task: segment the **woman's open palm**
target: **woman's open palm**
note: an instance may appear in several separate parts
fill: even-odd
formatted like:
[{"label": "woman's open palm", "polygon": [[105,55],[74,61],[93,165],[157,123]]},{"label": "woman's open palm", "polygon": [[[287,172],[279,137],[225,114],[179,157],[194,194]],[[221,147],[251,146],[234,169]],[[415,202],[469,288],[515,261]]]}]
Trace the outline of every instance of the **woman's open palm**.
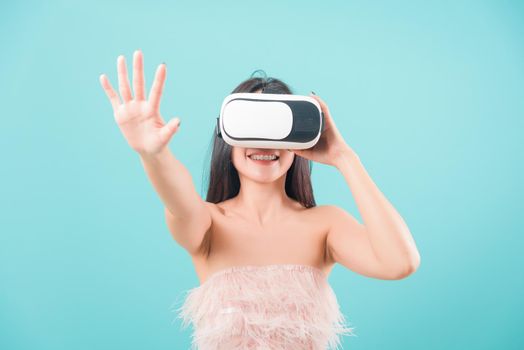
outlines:
[{"label": "woman's open palm", "polygon": [[160,152],[167,144],[180,125],[180,118],[173,118],[166,124],[160,114],[160,101],[166,76],[166,65],[162,64],[158,66],[148,99],[145,99],[145,89],[142,51],[134,51],[133,62],[133,82],[134,98],[132,95],[129,83],[125,59],[121,54],[117,59],[117,67],[120,97],[114,90],[105,74],[100,75],[100,82],[112,105],[115,119],[128,144],[138,153],[151,155]]}]

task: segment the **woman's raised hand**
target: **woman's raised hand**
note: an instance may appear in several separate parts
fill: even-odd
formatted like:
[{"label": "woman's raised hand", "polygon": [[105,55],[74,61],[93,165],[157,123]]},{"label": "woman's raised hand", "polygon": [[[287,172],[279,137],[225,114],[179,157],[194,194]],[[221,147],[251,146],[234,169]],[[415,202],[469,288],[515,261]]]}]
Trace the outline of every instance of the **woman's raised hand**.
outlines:
[{"label": "woman's raised hand", "polygon": [[145,88],[143,66],[143,56],[141,51],[136,50],[133,57],[133,82],[134,98],[132,95],[129,83],[125,59],[121,54],[117,59],[117,67],[120,97],[114,90],[105,74],[100,75],[100,82],[111,103],[116,121],[120,129],[130,146],[140,154],[153,155],[161,151],[167,144],[180,125],[180,118],[173,118],[166,124],[160,114],[160,101],[166,76],[166,65],[162,64],[158,66],[148,99],[145,99]]}]

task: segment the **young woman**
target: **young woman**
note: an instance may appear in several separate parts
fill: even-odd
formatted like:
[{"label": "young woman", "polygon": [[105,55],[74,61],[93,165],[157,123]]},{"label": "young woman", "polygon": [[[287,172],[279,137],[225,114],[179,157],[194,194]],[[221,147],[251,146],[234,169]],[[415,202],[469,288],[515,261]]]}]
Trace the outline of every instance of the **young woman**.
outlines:
[{"label": "young woman", "polygon": [[[100,75],[100,82],[112,105],[116,122],[131,148],[138,153],[146,172],[164,204],[167,224],[173,237],[191,256],[201,285],[189,291],[184,303],[178,311],[186,326],[190,322],[194,324],[193,349],[331,349],[339,347],[341,334],[353,334],[354,328],[348,327],[327,278],[335,262],[361,275],[382,279],[398,279],[406,277],[417,269],[420,259],[415,243],[403,219],[370,178],[353,149],[349,147],[337,129],[328,107],[320,97],[312,95],[320,104],[327,123],[318,143],[309,150],[259,149],[232,147],[215,135],[207,197],[205,202],[195,190],[190,173],[168,148],[168,142],[180,127],[180,118],[173,118],[166,123],[160,114],[159,106],[166,76],[166,64],[158,66],[148,100],[145,95],[142,52],[136,50],[133,61],[133,97],[131,91],[124,56],[118,56],[117,63],[120,98],[104,75]],[[310,178],[311,161],[336,167],[343,175],[355,199],[365,224],[361,224],[351,215],[335,205],[315,205]],[[278,79],[250,78],[235,88],[233,92],[292,94],[289,87]]]}]

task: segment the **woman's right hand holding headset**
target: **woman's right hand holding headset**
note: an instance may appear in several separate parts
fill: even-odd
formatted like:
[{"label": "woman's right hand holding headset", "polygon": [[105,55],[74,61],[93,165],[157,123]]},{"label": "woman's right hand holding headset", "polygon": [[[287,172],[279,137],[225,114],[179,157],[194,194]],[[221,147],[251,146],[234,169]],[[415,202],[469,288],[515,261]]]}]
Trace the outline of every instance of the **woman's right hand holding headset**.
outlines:
[{"label": "woman's right hand holding headset", "polygon": [[134,98],[132,95],[129,83],[125,59],[121,54],[117,59],[117,67],[120,97],[114,90],[105,74],[100,75],[100,82],[112,106],[115,120],[129,145],[141,155],[154,155],[163,150],[180,125],[180,118],[173,118],[166,124],[160,113],[160,101],[166,76],[166,65],[162,64],[157,67],[154,81],[147,100],[145,98],[145,88],[143,66],[143,56],[141,51],[136,50],[133,57],[133,82]]}]

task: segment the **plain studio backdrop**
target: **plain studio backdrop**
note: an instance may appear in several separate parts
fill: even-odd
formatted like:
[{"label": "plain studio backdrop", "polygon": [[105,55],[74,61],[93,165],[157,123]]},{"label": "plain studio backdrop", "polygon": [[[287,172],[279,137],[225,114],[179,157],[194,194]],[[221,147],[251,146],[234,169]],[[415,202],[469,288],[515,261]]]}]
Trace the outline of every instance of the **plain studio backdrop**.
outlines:
[{"label": "plain studio backdrop", "polygon": [[[126,142],[114,121],[111,106],[98,81],[103,72],[117,89],[116,57],[123,53],[130,68],[134,49],[143,49],[148,93],[157,64],[167,62],[167,77],[160,112],[167,119],[179,116],[183,124],[168,146],[191,172],[198,192],[205,198],[211,139],[222,99],[257,68],[288,83],[296,94],[308,94],[312,90],[326,101],[341,134],[358,154],[371,177],[407,222],[421,255],[420,269],[406,279],[390,281],[368,278],[336,265],[329,278],[346,318],[355,326],[358,337],[342,337],[344,349],[524,349],[523,192],[524,66],[524,2],[517,1],[298,1],[13,1],[0,4],[0,91],[1,109],[0,146],[2,157],[0,191],[0,348],[4,350],[35,349],[188,349],[191,329],[182,330],[169,307],[186,290],[199,284],[189,255],[171,238],[164,219],[163,205],[148,180],[137,156]],[[317,204],[335,204],[361,219],[348,186],[337,169],[314,162],[312,177]]]}]

